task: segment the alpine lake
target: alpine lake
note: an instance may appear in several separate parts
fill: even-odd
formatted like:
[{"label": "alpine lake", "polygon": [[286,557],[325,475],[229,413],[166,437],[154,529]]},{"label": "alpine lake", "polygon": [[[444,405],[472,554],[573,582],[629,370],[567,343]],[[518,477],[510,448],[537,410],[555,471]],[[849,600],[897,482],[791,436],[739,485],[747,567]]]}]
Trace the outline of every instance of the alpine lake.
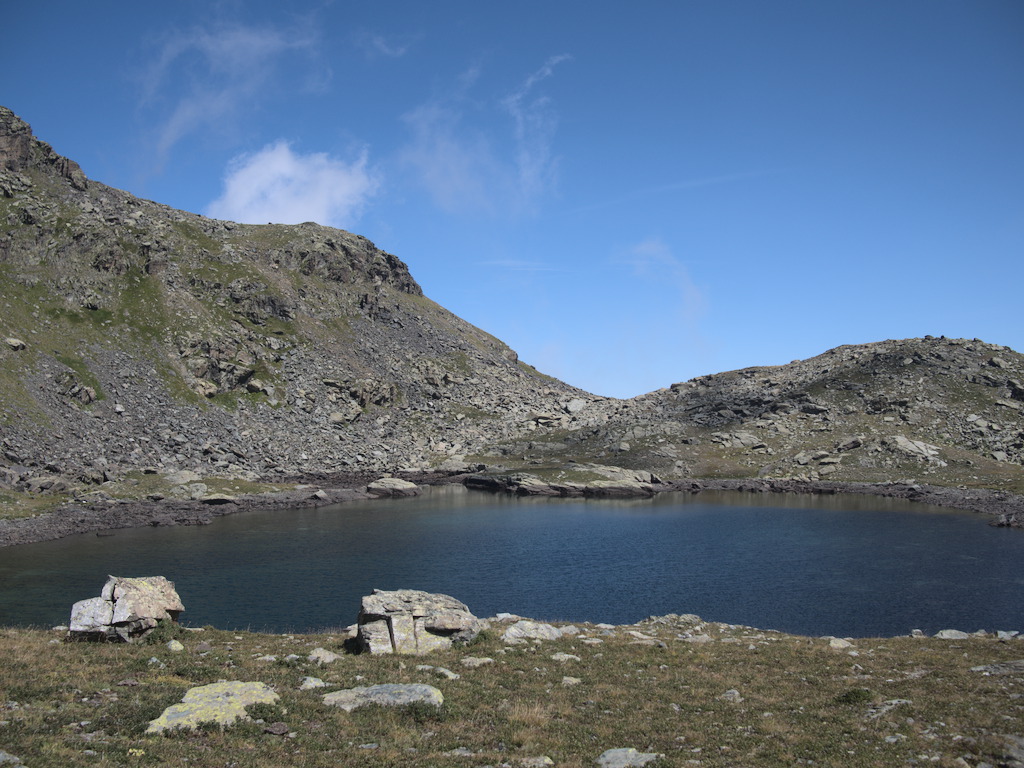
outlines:
[{"label": "alpine lake", "polygon": [[188,625],[298,633],[346,626],[356,621],[361,597],[374,590],[409,588],[453,595],[482,618],[505,611],[540,620],[628,624],[653,615],[692,613],[711,620],[813,636],[868,637],[908,634],[912,629],[1024,630],[1024,532],[990,527],[985,516],[875,497],[772,495],[733,492],[669,493],[637,501],[517,498],[444,486],[425,489],[419,497],[226,516],[207,526],[143,528],[85,535],[0,550],[0,625],[45,627],[67,623],[73,602],[98,595],[107,576],[164,576],[174,581],[186,608],[181,620]]}]

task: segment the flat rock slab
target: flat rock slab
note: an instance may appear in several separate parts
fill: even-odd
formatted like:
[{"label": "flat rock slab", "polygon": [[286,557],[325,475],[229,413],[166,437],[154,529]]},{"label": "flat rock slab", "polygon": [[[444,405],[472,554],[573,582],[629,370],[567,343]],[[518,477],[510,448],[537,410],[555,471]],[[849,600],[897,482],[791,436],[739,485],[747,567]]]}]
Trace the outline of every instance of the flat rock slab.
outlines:
[{"label": "flat rock slab", "polygon": [[358,687],[330,693],[323,696],[323,703],[330,706],[335,706],[349,712],[360,707],[369,705],[390,706],[406,706],[416,704],[424,704],[440,708],[444,700],[442,693],[435,687],[423,684],[382,684],[365,687]]},{"label": "flat rock slab", "polygon": [[597,759],[596,764],[602,768],[637,768],[645,765],[664,756],[657,753],[642,753],[633,748],[618,748],[604,751]]},{"label": "flat rock slab", "polygon": [[181,704],[170,706],[156,719],[150,722],[146,734],[161,733],[176,729],[188,729],[193,730],[203,723],[215,723],[225,727],[240,719],[247,720],[246,707],[259,703],[274,704],[279,698],[278,694],[261,682],[230,681],[215,683],[187,690]]},{"label": "flat rock slab", "polygon": [[995,675],[1003,675],[1012,674],[1024,676],[1024,660],[1010,660],[1012,661],[1001,662],[987,665],[972,667],[971,671],[981,672],[986,674]]},{"label": "flat rock slab", "polygon": [[367,489],[367,493],[379,497],[400,497],[415,496],[420,493],[419,487],[414,483],[404,480],[391,477],[379,479],[368,484]]},{"label": "flat rock slab", "polygon": [[580,631],[574,626],[568,626],[559,628],[549,624],[525,620],[520,620],[508,627],[502,636],[502,640],[507,643],[514,643],[519,641],[532,639],[543,640],[556,640],[567,635],[576,635]]},{"label": "flat rock slab", "polygon": [[945,629],[936,633],[934,637],[938,639],[963,640],[971,638],[969,634],[960,630],[950,629]]}]

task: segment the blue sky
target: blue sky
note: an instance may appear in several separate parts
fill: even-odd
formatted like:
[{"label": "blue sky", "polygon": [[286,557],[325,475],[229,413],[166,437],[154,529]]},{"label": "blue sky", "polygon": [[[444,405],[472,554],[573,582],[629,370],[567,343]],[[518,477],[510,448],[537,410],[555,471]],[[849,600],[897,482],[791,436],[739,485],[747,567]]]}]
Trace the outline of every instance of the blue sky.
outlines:
[{"label": "blue sky", "polygon": [[0,57],[0,101],[32,124],[36,134],[79,163],[91,178],[177,208],[254,223],[314,221],[356,231],[406,261],[430,298],[503,340],[537,368],[600,395],[631,396],[707,373],[809,357],[837,345],[932,334],[983,339],[1024,351],[1024,4],[1017,0],[750,0],[613,2],[253,2],[89,3],[46,0],[7,7]]}]

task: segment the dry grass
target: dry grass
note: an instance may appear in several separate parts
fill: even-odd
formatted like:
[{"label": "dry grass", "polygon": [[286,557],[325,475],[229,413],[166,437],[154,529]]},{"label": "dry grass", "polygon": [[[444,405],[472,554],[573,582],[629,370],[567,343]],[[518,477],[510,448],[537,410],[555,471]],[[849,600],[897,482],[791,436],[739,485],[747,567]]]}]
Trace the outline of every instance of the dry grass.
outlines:
[{"label": "dry grass", "polygon": [[[853,649],[832,650],[826,641],[734,627],[669,619],[610,631],[587,626],[585,635],[603,642],[587,645],[580,637],[506,647],[495,630],[469,649],[441,652],[426,658],[350,655],[321,668],[305,659],[316,646],[341,651],[342,635],[268,635],[214,630],[179,633],[187,650],[173,654],[163,645],[109,645],[61,642],[57,633],[22,629],[0,630],[0,746],[33,768],[74,765],[302,766],[476,766],[510,764],[547,754],[559,766],[590,766],[605,748],[628,747],[666,754],[660,765],[745,766],[833,765],[854,766],[1001,764],[1006,735],[1024,735],[1024,672],[989,676],[971,667],[1024,658],[1024,641],[976,638],[960,641],[901,638],[857,640]],[[260,722],[162,737],[142,735],[147,723],[191,687],[221,679],[263,681],[282,695],[275,707],[261,706],[253,714],[266,722],[285,721],[294,737],[268,735]],[[387,682],[416,682],[436,685],[446,696],[443,708],[365,709],[348,713],[322,705],[322,690],[299,691],[297,686],[305,675],[321,677],[333,689]],[[497,663],[470,670],[459,664],[464,655],[491,656]],[[455,681],[415,668],[423,662],[459,672]],[[639,629],[662,645],[640,645],[625,629]],[[687,642],[685,636],[706,633],[714,640],[702,644]],[[581,661],[551,659],[559,651],[578,655]],[[579,684],[562,684],[565,675],[580,679]],[[277,662],[257,660],[271,653]],[[739,701],[724,695],[738,690]]]}]

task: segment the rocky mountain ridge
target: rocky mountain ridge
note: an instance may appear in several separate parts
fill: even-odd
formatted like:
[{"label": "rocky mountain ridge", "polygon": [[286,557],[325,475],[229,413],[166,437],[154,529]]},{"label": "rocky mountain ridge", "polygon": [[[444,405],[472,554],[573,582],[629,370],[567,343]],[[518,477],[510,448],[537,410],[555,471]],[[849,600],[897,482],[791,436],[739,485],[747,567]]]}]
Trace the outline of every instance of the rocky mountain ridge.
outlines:
[{"label": "rocky mountain ridge", "polygon": [[314,224],[248,226],[178,211],[87,179],[76,164],[33,136],[27,123],[0,107],[0,445],[0,494],[4,503],[36,511],[38,499],[100,502],[121,497],[198,498],[311,475],[486,470],[556,474],[571,481],[587,462],[655,473],[668,481],[694,477],[869,481],[904,480],[1024,492],[1024,355],[981,341],[928,338],[841,347],[805,361],[705,376],[627,401],[598,397],[536,372],[503,343],[427,299],[403,262],[358,235]]}]

